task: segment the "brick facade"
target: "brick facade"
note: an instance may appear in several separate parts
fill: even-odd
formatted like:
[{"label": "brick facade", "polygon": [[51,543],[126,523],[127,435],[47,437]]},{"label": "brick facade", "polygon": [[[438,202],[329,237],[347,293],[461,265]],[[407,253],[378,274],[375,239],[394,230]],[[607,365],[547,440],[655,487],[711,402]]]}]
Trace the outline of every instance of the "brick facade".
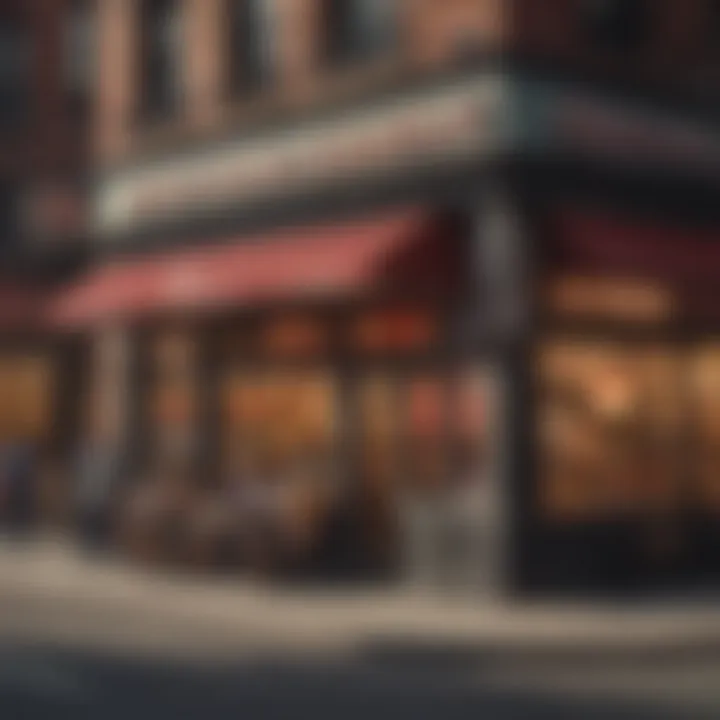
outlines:
[{"label": "brick facade", "polygon": [[56,176],[79,171],[85,163],[84,122],[73,113],[63,82],[63,44],[64,22],[71,0],[1,0],[0,5],[0,19],[7,13],[16,16],[29,33],[31,49],[28,118],[17,127],[0,131],[0,173],[10,177]]},{"label": "brick facade", "polygon": [[[160,135],[169,138],[210,127],[277,106],[307,104],[322,100],[325,95],[344,92],[347,88],[372,86],[375,78],[400,68],[429,67],[448,61],[462,43],[466,46],[471,39],[483,47],[497,45],[502,35],[504,20],[503,0],[404,0],[400,13],[402,52],[361,67],[333,71],[323,66],[321,54],[321,0],[277,0],[274,7],[277,37],[278,77],[263,97],[252,98],[236,107],[225,102],[226,62],[226,42],[223,36],[225,0],[183,0],[188,51],[184,63],[187,92],[186,111],[169,126],[161,129]],[[138,0],[99,0],[101,7],[101,44],[100,101],[97,132],[99,157],[103,160],[118,158],[146,138],[146,130],[134,123],[134,89],[137,85],[136,48],[133,38],[138,32]]]},{"label": "brick facade", "polygon": [[187,91],[186,111],[165,126],[148,134],[147,129],[134,123],[134,98],[137,85],[137,49],[134,39],[138,30],[137,0],[100,0],[102,57],[97,137],[100,160],[110,161],[159,138],[168,141],[226,123],[301,104],[311,104],[334,92],[351,92],[350,88],[371,89],[376,78],[386,72],[428,70],[456,60],[459,55],[503,51],[531,60],[552,62],[579,71],[655,87],[683,90],[713,91],[718,72],[712,38],[708,37],[712,10],[709,0],[655,0],[648,5],[651,13],[648,42],[634,57],[603,50],[592,44],[583,28],[582,2],[573,0],[401,0],[400,42],[396,55],[369,66],[337,71],[324,68],[320,57],[321,0],[275,0],[274,9],[277,35],[279,78],[263,95],[232,106],[225,101],[224,90],[227,74],[223,0],[183,0],[187,51],[184,67]]}]

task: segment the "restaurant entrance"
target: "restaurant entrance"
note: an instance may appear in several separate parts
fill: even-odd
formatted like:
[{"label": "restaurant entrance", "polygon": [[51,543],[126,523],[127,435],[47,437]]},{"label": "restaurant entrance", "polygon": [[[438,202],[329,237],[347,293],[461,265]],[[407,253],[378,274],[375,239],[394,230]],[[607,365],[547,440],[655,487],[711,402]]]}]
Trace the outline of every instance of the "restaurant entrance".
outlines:
[{"label": "restaurant entrance", "polygon": [[379,368],[364,375],[357,389],[360,413],[358,466],[373,520],[369,536],[373,541],[374,556],[383,562],[395,564],[409,582],[427,587],[476,590],[497,580],[489,561],[499,553],[496,523],[501,512],[498,495],[507,489],[498,476],[499,470],[499,408],[494,376],[488,364],[480,359],[419,363],[400,369]]}]

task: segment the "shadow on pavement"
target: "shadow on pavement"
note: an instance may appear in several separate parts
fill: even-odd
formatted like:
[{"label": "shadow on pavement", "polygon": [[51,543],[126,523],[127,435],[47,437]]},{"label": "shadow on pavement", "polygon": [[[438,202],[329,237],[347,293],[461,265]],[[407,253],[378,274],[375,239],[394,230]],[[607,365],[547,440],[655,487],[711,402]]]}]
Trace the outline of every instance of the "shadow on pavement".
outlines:
[{"label": "shadow on pavement", "polygon": [[478,642],[424,638],[416,633],[409,637],[377,638],[364,644],[362,655],[368,663],[377,668],[403,668],[415,671],[430,671],[444,675],[481,671],[486,668],[502,666],[515,667],[545,667],[582,669],[607,668],[610,664],[615,670],[624,669],[630,672],[639,667],[649,671],[673,669],[685,663],[720,662],[720,645],[715,638],[683,638],[674,642],[664,640],[659,643],[612,644],[605,647],[573,643],[566,645],[549,640],[545,642],[541,641],[510,643],[503,640]]},{"label": "shadow on pavement", "polygon": [[267,718],[414,718],[472,718],[532,720],[536,718],[591,720],[598,718],[664,720],[690,718],[689,713],[672,712],[658,703],[646,704],[611,702],[602,698],[579,698],[564,694],[524,690],[500,691],[478,674],[458,672],[459,666],[437,655],[420,670],[398,657],[392,667],[365,657],[344,658],[336,662],[319,658],[274,660],[257,656],[213,666],[186,662],[155,662],[151,660],[23,645],[0,645],[0,717],[26,720],[97,718],[101,719],[172,720],[179,718],[245,718],[252,720]]}]

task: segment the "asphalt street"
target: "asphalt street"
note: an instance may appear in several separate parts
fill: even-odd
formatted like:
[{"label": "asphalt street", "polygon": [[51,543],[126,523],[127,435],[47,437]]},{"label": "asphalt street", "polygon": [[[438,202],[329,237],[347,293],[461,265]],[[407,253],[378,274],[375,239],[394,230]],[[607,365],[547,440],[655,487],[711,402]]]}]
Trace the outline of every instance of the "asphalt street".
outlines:
[{"label": "asphalt street", "polygon": [[[717,614],[713,609],[668,616],[659,609],[656,619],[644,608],[602,613],[558,608],[540,610],[497,607],[448,608],[371,595],[339,599],[322,593],[298,597],[204,579],[165,579],[128,569],[79,562],[66,553],[40,553],[0,552],[0,720],[80,719],[271,718],[474,718],[531,720],[535,718],[686,720],[720,717],[720,642],[699,643],[704,627],[717,638]],[[573,633],[590,633],[592,647],[613,628],[614,642],[594,653],[574,642],[564,643],[560,652],[548,650],[547,638],[573,640]],[[692,639],[681,645],[649,643],[660,632],[669,637],[682,617]],[[617,644],[633,628],[643,652],[633,652],[634,642]]]},{"label": "asphalt street", "polygon": [[[59,605],[51,598],[19,603],[0,596],[0,717],[9,719],[114,718],[253,718],[472,718],[523,719],[543,718],[683,720],[720,717],[720,655],[704,653],[674,657],[618,658],[551,658],[517,649],[509,654],[478,646],[376,639],[347,647],[309,648],[301,638],[283,645],[267,643],[241,629],[235,633],[167,614],[162,621],[155,614],[80,603]],[[65,628],[65,634],[48,632],[54,626]]]},{"label": "asphalt street", "polygon": [[152,718],[156,720],[182,718],[326,718],[487,718],[529,720],[535,718],[592,720],[596,718],[663,720],[718,717],[711,709],[670,704],[657,697],[610,697],[601,689],[562,688],[546,682],[544,687],[522,681],[521,676],[505,687],[480,671],[448,674],[441,668],[423,672],[372,668],[358,661],[283,660],[254,657],[214,667],[206,665],[193,667],[192,663],[157,662],[145,659],[6,645],[0,654],[0,705],[2,717],[34,720],[72,718]]}]

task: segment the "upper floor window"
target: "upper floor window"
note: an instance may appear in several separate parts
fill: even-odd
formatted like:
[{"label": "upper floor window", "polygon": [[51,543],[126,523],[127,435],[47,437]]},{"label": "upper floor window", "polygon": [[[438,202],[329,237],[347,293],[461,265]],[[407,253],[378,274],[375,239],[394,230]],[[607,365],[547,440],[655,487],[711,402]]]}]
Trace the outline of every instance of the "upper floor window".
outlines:
[{"label": "upper floor window", "polygon": [[74,108],[83,113],[87,110],[95,79],[96,59],[96,34],[95,19],[90,0],[74,0],[70,6],[69,12],[66,18],[64,30],[64,69],[65,85],[71,102]]},{"label": "upper floor window", "polygon": [[7,127],[21,123],[26,119],[31,95],[31,37],[25,24],[18,18],[1,18],[0,23],[0,125]]},{"label": "upper floor window", "polygon": [[332,63],[344,63],[358,61],[389,52],[396,45],[398,29],[398,3],[394,0],[324,0],[325,47],[328,61]]},{"label": "upper floor window", "polygon": [[275,0],[227,0],[227,12],[226,16],[229,48],[228,57],[228,83],[230,94],[235,96],[246,94],[268,83],[274,75],[276,58],[274,10]]},{"label": "upper floor window", "polygon": [[652,5],[645,0],[582,0],[582,8],[585,26],[594,44],[607,49],[626,52],[639,49],[647,41]]},{"label": "upper floor window", "polygon": [[168,117],[175,113],[181,105],[183,92],[183,23],[182,2],[178,0],[142,0],[141,32],[141,107],[143,116],[147,119],[160,119]]}]

